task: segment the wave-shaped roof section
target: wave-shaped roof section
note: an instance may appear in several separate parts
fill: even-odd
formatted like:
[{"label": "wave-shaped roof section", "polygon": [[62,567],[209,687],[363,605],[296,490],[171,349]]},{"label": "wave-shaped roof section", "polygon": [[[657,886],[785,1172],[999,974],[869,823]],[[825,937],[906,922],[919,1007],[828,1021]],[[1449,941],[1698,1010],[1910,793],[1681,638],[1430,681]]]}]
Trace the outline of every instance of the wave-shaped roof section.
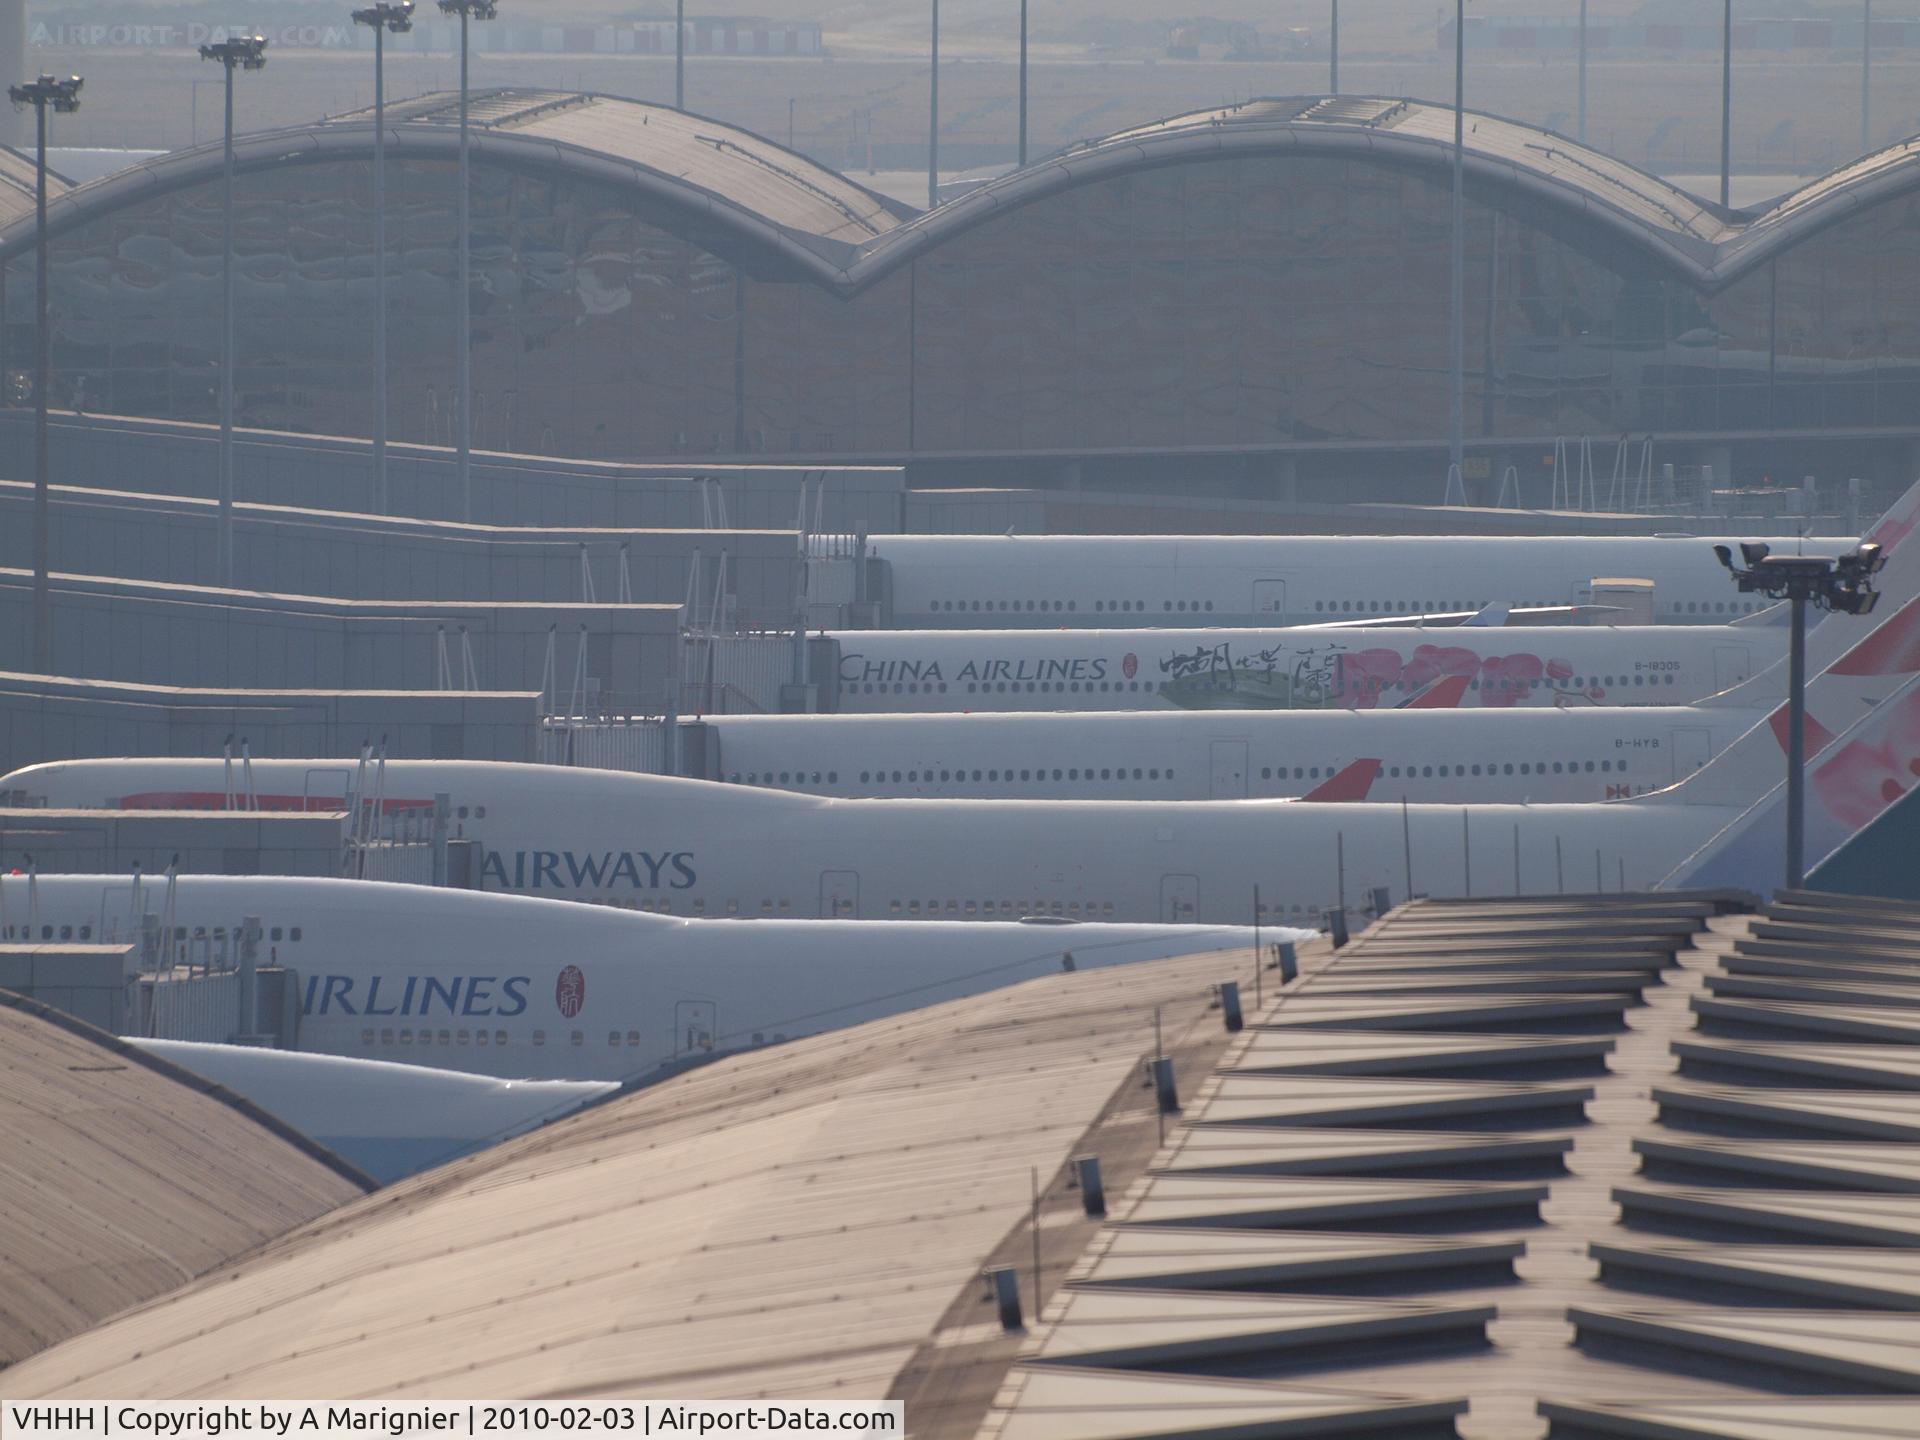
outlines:
[{"label": "wave-shaped roof section", "polygon": [[[551,167],[653,196],[678,208],[696,210],[785,255],[826,283],[840,279],[860,246],[916,212],[776,143],[713,119],[643,102],[568,91],[509,88],[477,92],[470,97],[471,139],[476,160]],[[219,177],[223,163],[220,143],[156,157],[61,195],[51,211],[59,230],[151,196]],[[236,142],[236,163],[242,170],[360,158],[373,149],[372,110],[367,108],[297,127],[240,135]],[[389,153],[396,158],[448,159],[457,152],[458,94],[432,93],[387,105]],[[31,247],[33,227],[8,208],[0,192],[0,260]]]},{"label": "wave-shaped roof section", "polygon": [[[1920,185],[1920,139],[1887,148],[1810,183],[1773,205],[1752,211],[1724,209],[1631,164],[1544,129],[1477,111],[1465,114],[1463,165],[1476,181],[1492,180],[1569,210],[1662,256],[1696,283],[1717,287],[1780,247],[1891,193]],[[1266,98],[1174,116],[1077,143],[863,244],[860,279],[866,280],[978,223],[1071,186],[1123,172],[1214,157],[1254,154],[1357,156],[1438,168],[1451,167],[1455,116],[1451,106],[1395,97],[1305,96]]]},{"label": "wave-shaped roof section", "polygon": [[[490,134],[542,141],[638,165],[716,197],[797,234],[854,245],[869,240],[913,213],[830,169],[749,131],[669,107],[596,94],[505,88],[481,93],[470,101],[469,124]],[[456,93],[432,93],[387,108],[390,121],[401,125],[458,127],[458,98]],[[333,125],[371,122],[371,109],[333,118]]]},{"label": "wave-shaped roof section", "polygon": [[[476,157],[497,162],[555,168],[699,213],[776,253],[828,289],[856,290],[983,221],[1081,184],[1142,169],[1221,157],[1267,155],[1355,157],[1445,171],[1452,163],[1454,113],[1450,106],[1395,97],[1313,96],[1267,98],[1165,118],[1070,146],[930,212],[919,212],[762,137],[718,121],[639,101],[568,91],[510,88],[476,93],[470,111]],[[1477,184],[1493,183],[1542,200],[1653,253],[1698,286],[1715,289],[1779,250],[1867,205],[1920,186],[1920,138],[1863,157],[1756,211],[1726,210],[1618,159],[1537,127],[1471,110],[1465,116],[1464,165]],[[165,155],[56,196],[52,208],[56,230],[162,191],[218,177],[222,151],[215,145]],[[237,152],[242,169],[358,157],[372,147],[371,111],[360,110],[309,125],[239,137]],[[436,93],[388,105],[390,148],[398,156],[444,159],[455,153],[458,97]],[[9,207],[0,168],[0,261],[32,246],[30,193],[23,211]]]}]

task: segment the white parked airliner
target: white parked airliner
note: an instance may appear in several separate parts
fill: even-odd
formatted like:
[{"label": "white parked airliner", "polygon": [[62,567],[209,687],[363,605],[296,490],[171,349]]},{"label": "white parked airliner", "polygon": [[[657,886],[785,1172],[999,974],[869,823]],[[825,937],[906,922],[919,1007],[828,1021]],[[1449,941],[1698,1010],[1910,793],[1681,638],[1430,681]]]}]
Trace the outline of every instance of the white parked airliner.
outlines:
[{"label": "white parked airliner", "polygon": [[1695,706],[1253,712],[715,716],[681,726],[682,773],[737,784],[846,797],[1192,800],[1283,797],[1459,803],[1604,800],[1663,788],[1689,775],[1760,719],[1765,711],[1718,697]]},{"label": "white parked airliner", "polygon": [[[1281,625],[1477,609],[1499,601],[1521,606],[1590,604],[1597,579],[1626,578],[1653,581],[1655,620],[1664,623],[1708,623],[1750,612],[1764,602],[1733,594],[1706,538],[1542,536],[989,536],[887,535],[868,538],[867,553],[884,563],[887,624],[902,628],[1113,626]],[[822,592],[848,583],[832,571],[850,547],[843,536],[817,539],[810,585]],[[1810,553],[1840,553],[1855,547],[1853,538],[1826,537],[1807,542]],[[1766,541],[1783,554],[1803,542],[1789,536]]]},{"label": "white parked airliner", "polygon": [[[174,883],[171,924],[182,941],[228,933],[252,915],[266,928],[260,959],[293,969],[301,1002],[295,1049],[517,1078],[619,1080],[714,1053],[859,1023],[1062,970],[1099,967],[1252,945],[1252,931],[1236,927],[1010,924],[1000,925],[744,924],[679,919],[465,890],[313,878],[181,876]],[[167,915],[166,883],[112,876],[13,876],[0,880],[0,931],[10,942],[109,941],[140,934],[142,914]]]}]

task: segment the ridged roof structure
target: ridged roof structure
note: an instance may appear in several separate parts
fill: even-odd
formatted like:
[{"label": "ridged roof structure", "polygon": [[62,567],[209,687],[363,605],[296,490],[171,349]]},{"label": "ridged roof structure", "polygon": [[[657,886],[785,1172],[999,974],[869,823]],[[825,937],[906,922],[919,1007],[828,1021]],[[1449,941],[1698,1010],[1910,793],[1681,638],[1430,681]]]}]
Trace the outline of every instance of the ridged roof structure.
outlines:
[{"label": "ridged roof structure", "polygon": [[[0,1159],[0,1394],[9,1393],[6,1367],[131,1305],[151,1299],[362,1194],[372,1182],[236,1096],[65,1015],[0,989],[0,1133],[7,1137]],[[50,962],[61,958],[51,946],[40,953]]]},{"label": "ridged roof structure", "polygon": [[1177,1134],[1117,1205],[1028,1340],[980,1434],[998,1440],[1130,1440],[1175,1432],[1153,1415],[1183,1413],[1182,1435],[1457,1435],[1466,1440],[1769,1440],[1920,1435],[1920,1050],[1920,907],[1793,893],[1757,917],[1728,914],[1714,897],[1621,896],[1417,904],[1401,909],[1264,1009],[1196,1097]]},{"label": "ridged roof structure", "polygon": [[[899,1397],[923,1440],[1091,1440],[1361,1436],[1409,1440],[1889,1440],[1920,1432],[1920,906],[1792,892],[1755,916],[1738,895],[1561,896],[1404,905],[1342,950],[1303,945],[1297,980],[1234,953],[1068,975],[769,1050],[695,1072],[346,1207],[252,1259],[63,1344],[6,1374],[10,1395],[439,1394],[480,1373],[495,1394]],[[1012,1270],[1028,1325],[1003,1330],[982,1274]],[[1091,1155],[1105,1168],[1107,1206],[1089,1206],[1068,1158]],[[1166,1056],[1182,1108],[1162,1112],[1144,1062]],[[1235,1033],[1209,987],[1230,979],[1248,1022]]]},{"label": "ridged roof structure", "polygon": [[[1233,156],[1359,157],[1443,172],[1452,166],[1453,110],[1445,105],[1389,97],[1313,96],[1262,99],[1170,117],[1079,143],[985,184],[930,213],[914,211],[761,136],[669,107],[596,94],[528,89],[480,91],[471,102],[474,154],[482,161],[577,174],[718,223],[830,289],[856,291],[978,223],[1080,184],[1143,169]],[[1467,112],[1463,164],[1473,184],[1495,184],[1544,201],[1642,247],[1702,288],[1718,288],[1781,249],[1867,205],[1920,187],[1920,136],[1862,157],[1757,211],[1725,210],[1618,159],[1546,130],[1481,112]],[[163,155],[60,195],[51,209],[55,226],[69,226],[143,197],[215,178],[223,165],[220,145]],[[240,136],[235,153],[241,170],[365,157],[374,144],[370,111],[356,111],[317,123]],[[437,92],[388,106],[390,154],[398,158],[452,158],[457,147],[456,98]],[[32,225],[0,202],[0,261],[31,246]]]}]

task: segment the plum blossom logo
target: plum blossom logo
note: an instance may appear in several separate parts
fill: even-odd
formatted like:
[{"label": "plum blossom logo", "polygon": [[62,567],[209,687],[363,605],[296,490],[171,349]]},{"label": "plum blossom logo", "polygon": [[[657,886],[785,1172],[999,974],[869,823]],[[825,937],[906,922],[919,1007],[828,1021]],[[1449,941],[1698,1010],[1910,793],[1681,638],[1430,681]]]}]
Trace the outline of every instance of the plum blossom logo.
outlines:
[{"label": "plum blossom logo", "polygon": [[1920,692],[1901,699],[1877,742],[1864,738],[1845,744],[1831,759],[1817,768],[1812,775],[1812,786],[1823,808],[1851,831],[1864,827],[1911,789],[1920,777]]},{"label": "plum blossom logo", "polygon": [[1346,708],[1359,709],[1376,708],[1383,692],[1401,683],[1404,668],[1397,650],[1374,648],[1342,655],[1339,661],[1337,703]]},{"label": "plum blossom logo", "polygon": [[1138,670],[1138,662],[1136,654],[1131,651],[1124,655],[1121,667],[1123,675],[1129,681],[1136,677]]},{"label": "plum blossom logo", "polygon": [[1546,667],[1536,654],[1518,654],[1504,657],[1490,657],[1482,664],[1480,672],[1480,702],[1483,707],[1509,708],[1519,705],[1530,693],[1534,685],[1545,673]]}]

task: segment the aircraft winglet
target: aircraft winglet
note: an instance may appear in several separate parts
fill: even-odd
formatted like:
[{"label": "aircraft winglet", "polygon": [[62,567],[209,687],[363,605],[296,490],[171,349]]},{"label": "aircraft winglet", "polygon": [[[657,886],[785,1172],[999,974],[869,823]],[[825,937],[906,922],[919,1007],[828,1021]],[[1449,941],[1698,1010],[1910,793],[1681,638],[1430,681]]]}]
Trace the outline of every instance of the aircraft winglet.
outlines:
[{"label": "aircraft winglet", "polygon": [[1351,763],[1300,798],[1305,801],[1318,802],[1351,803],[1365,800],[1381,768],[1379,759],[1361,759]]}]

